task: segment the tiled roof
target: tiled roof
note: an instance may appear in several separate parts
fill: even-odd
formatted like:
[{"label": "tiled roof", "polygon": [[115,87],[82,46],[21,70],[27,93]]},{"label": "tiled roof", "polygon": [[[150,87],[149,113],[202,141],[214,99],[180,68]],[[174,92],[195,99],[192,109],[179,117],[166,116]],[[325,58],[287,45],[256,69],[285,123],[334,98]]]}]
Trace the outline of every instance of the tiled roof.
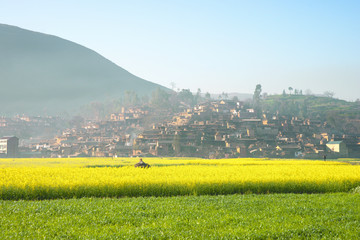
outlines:
[{"label": "tiled roof", "polygon": [[10,139],[16,137],[14,136],[3,136],[5,137],[1,137],[0,139]]},{"label": "tiled roof", "polygon": [[326,144],[339,144],[343,142],[344,141],[331,141]]}]

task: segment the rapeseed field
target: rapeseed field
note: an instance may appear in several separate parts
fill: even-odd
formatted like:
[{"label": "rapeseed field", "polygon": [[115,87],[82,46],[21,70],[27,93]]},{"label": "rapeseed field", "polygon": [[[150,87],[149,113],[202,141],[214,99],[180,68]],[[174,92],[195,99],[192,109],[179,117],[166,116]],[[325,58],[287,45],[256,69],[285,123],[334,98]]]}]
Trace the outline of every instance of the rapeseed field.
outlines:
[{"label": "rapeseed field", "polygon": [[46,199],[92,197],[123,197],[146,196],[211,195],[218,195],[242,193],[314,193],[345,192],[360,185],[360,166],[341,162],[297,160],[243,159],[223,159],[217,160],[165,158],[148,158],[143,160],[153,167],[146,169],[136,168],[132,166],[139,160],[132,158],[115,159],[109,158],[79,158],[77,159],[0,159],[0,199],[8,200],[25,199]]}]

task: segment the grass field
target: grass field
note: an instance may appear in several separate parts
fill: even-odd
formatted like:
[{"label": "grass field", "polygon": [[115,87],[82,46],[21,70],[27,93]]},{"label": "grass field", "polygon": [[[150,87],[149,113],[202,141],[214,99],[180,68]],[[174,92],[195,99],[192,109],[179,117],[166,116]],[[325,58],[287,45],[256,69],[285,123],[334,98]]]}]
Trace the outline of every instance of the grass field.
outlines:
[{"label": "grass field", "polygon": [[0,239],[360,239],[360,165],[353,165],[353,159],[347,159],[341,162],[327,161],[281,160],[259,159],[227,159],[215,160],[193,159],[168,159],[152,158],[143,160],[153,166],[148,169],[138,169],[133,167],[137,159],[83,158],[79,159],[0,159],[0,220]]},{"label": "grass field", "polygon": [[331,194],[285,194],[206,196],[154,197],[142,198],[94,198],[46,200],[42,201],[0,201],[0,231],[1,239],[360,239],[360,195],[347,193],[333,193]]},{"label": "grass field", "polygon": [[134,159],[0,159],[0,199],[9,200],[27,199],[29,200],[44,199],[94,197],[123,197],[146,196],[211,195],[218,195],[244,193],[315,193],[346,192],[360,185],[360,165],[353,165],[343,162],[291,160],[241,159],[207,160],[199,159],[155,159],[143,159],[152,165],[150,169],[139,169],[132,166],[138,160]]}]

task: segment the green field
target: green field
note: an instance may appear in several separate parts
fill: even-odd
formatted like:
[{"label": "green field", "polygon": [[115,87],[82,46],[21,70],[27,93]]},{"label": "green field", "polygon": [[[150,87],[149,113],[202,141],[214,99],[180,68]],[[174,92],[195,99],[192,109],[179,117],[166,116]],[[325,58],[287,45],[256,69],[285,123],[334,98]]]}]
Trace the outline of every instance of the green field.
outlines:
[{"label": "green field", "polygon": [[0,159],[0,220],[0,239],[360,239],[360,165],[354,164],[353,159],[345,159],[341,162],[297,160],[287,159],[282,160],[270,159],[223,159],[217,160],[195,159],[144,159],[153,166],[148,169],[133,168],[138,159],[85,159]]},{"label": "green field", "polygon": [[59,200],[31,201],[0,201],[0,229],[1,239],[360,239],[360,194],[346,193],[333,193],[331,194],[289,194],[197,196],[133,198],[90,198]]}]

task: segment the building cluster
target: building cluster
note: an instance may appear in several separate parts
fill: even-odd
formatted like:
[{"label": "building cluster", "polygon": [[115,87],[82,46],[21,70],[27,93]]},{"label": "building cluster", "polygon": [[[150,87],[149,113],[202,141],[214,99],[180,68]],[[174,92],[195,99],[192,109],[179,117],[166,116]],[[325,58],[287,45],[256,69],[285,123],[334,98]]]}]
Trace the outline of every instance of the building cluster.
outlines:
[{"label": "building cluster", "polygon": [[35,142],[37,137],[42,138],[54,136],[56,134],[57,134],[59,129],[63,128],[64,123],[64,119],[57,117],[48,116],[44,117],[39,116],[31,117],[24,115],[19,115],[12,117],[0,117],[0,136],[17,136],[21,141],[34,139]]},{"label": "building cluster", "polygon": [[[131,156],[177,156],[213,158],[244,157],[272,157],[305,158],[360,157],[360,136],[340,133],[330,127],[327,123],[314,119],[299,119],[295,117],[281,116],[275,113],[257,113],[254,109],[245,107],[242,102],[222,100],[203,103],[187,109],[179,113],[164,112],[155,114],[151,111],[141,107],[122,109],[120,113],[111,114],[107,121],[87,121],[80,126],[67,129],[53,139],[36,143],[20,148],[20,156],[51,157],[108,157]],[[166,121],[159,121],[158,114],[167,115]]]},{"label": "building cluster", "polygon": [[325,122],[313,119],[299,119],[295,117],[280,116],[276,114],[265,113],[259,114],[252,109],[247,108],[240,102],[222,100],[220,101],[204,103],[175,115],[171,121],[165,122],[143,132],[135,139],[133,147],[133,155],[174,156],[184,156],[214,158],[241,157],[276,157],[321,158],[325,156],[332,157],[353,157],[360,156],[360,140],[359,136],[341,134],[332,128]]},{"label": "building cluster", "polygon": [[122,108],[120,113],[110,115],[108,120],[100,121],[86,121],[77,126],[63,130],[59,135],[52,139],[29,144],[20,148],[20,152],[22,152],[22,156],[29,157],[101,157],[130,156],[132,153],[133,141],[140,132],[142,132],[147,124],[149,113],[147,109],[138,107],[129,109]]}]

